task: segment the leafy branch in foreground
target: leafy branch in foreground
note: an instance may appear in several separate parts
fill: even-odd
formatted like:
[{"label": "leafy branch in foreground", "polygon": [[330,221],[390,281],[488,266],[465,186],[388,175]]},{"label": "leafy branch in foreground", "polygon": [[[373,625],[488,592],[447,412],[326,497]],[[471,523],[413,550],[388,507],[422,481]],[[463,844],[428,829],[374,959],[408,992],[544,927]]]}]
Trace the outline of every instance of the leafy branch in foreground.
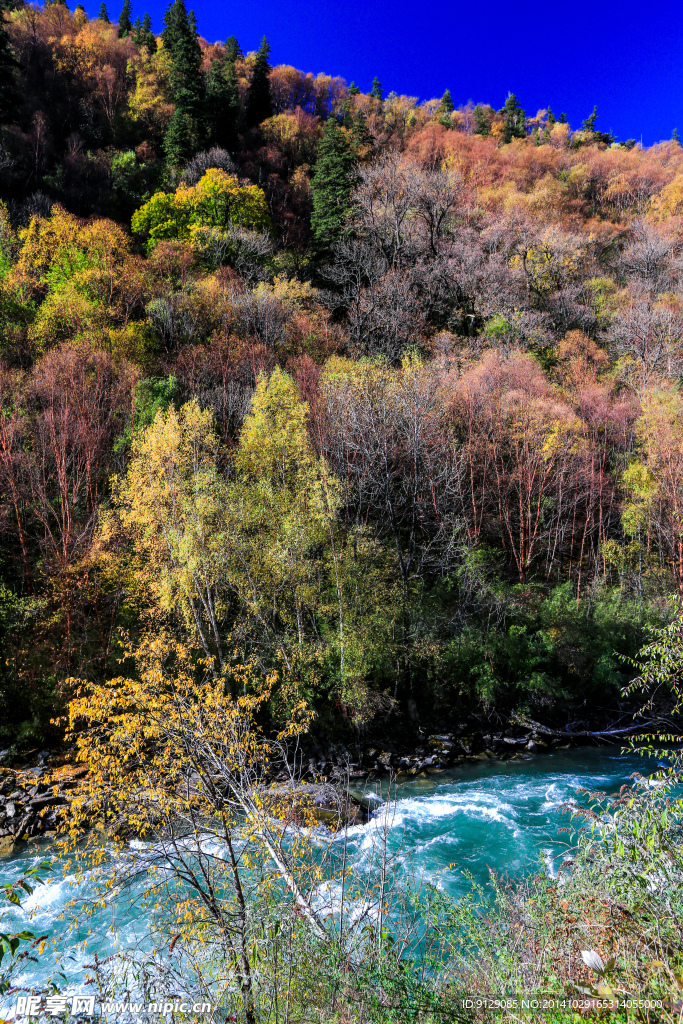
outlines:
[{"label": "leafy branch in foreground", "polygon": [[[157,635],[124,652],[136,662],[136,678],[119,677],[97,686],[71,680],[79,688],[70,708],[70,722],[79,757],[90,769],[71,805],[71,820],[64,846],[80,874],[95,871],[97,888],[77,910],[98,913],[114,898],[144,906],[151,922],[150,946],[157,982],[210,999],[225,1000],[247,1022],[287,1019],[289,1011],[266,1009],[285,990],[290,1007],[305,1004],[314,990],[317,1007],[371,999],[387,1015],[396,1001],[394,990],[405,970],[404,955],[417,944],[418,920],[410,893],[392,874],[386,846],[392,819],[384,818],[374,834],[378,851],[353,875],[346,858],[347,837],[322,828],[314,806],[301,799],[295,769],[297,740],[311,721],[303,702],[292,708],[288,727],[272,738],[258,726],[275,682],[274,676],[261,677],[250,665],[233,665],[219,674],[190,648]],[[358,974],[362,965],[382,965],[386,983],[380,993],[358,991]]]},{"label": "leafy branch in foreground", "polygon": [[642,694],[645,702],[638,716],[657,711],[661,719],[669,724],[671,729],[669,733],[659,732],[655,735],[643,733],[630,738],[630,748],[644,756],[666,762],[666,766],[658,775],[667,774],[675,781],[680,780],[683,767],[680,730],[675,720],[683,705],[683,596],[675,594],[669,598],[673,614],[669,623],[659,628],[649,627],[650,639],[641,649],[635,659],[624,658],[638,673],[623,691],[624,696],[630,697],[637,693]]},{"label": "leafy branch in foreground", "polygon": [[[30,951],[45,940],[46,936],[36,937],[32,931],[24,930],[14,933],[4,931],[0,932],[0,994],[7,992],[11,986],[11,977],[20,961],[30,956]],[[23,895],[32,895],[36,885],[44,884],[38,873],[49,868],[49,862],[43,862],[38,865],[28,869],[22,877],[14,882],[0,884],[0,898],[15,907],[21,907]],[[31,946],[17,955],[22,942],[30,942]],[[8,954],[11,961],[3,969],[2,964]]]}]

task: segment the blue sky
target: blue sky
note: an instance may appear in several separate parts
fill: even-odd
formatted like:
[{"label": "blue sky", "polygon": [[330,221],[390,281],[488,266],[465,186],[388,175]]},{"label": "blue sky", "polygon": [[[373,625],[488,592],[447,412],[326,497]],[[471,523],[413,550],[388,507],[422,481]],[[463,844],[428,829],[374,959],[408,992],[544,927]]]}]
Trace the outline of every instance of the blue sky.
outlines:
[{"label": "blue sky", "polygon": [[[235,34],[245,51],[255,49],[264,33],[271,42],[273,63],[290,63],[306,71],[336,73],[368,90],[376,74],[385,88],[424,99],[441,95],[448,86],[456,106],[470,99],[502,106],[508,91],[514,91],[529,114],[549,104],[557,115],[564,110],[575,128],[598,104],[598,129],[612,131],[621,139],[633,137],[648,144],[670,137],[675,126],[683,138],[683,8],[670,2],[633,3],[610,0],[576,0],[572,4],[531,0],[515,3],[490,2],[477,4],[432,0],[421,3],[379,0],[261,0],[257,3],[217,3],[210,0],[186,0],[195,11],[201,34],[211,42]],[[165,2],[133,0],[134,16],[149,9],[156,32],[161,29]],[[119,0],[107,0],[111,19],[118,17]],[[95,16],[100,0],[87,0],[86,11]]]}]

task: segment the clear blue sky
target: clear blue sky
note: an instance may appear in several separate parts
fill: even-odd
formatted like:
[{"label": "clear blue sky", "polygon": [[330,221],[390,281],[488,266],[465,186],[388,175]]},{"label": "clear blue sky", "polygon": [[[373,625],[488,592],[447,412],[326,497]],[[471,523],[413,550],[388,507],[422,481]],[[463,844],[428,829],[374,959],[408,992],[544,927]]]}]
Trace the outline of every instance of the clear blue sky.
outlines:
[{"label": "clear blue sky", "polygon": [[[265,33],[271,42],[273,63],[289,63],[305,71],[335,73],[367,90],[376,74],[385,88],[424,99],[441,95],[447,86],[457,107],[469,99],[502,106],[508,91],[515,92],[529,114],[549,104],[557,115],[564,110],[575,128],[598,103],[598,129],[612,131],[621,139],[633,137],[648,144],[670,137],[675,126],[683,138],[683,7],[668,0],[635,3],[631,0],[577,0],[572,4],[535,0],[466,4],[456,0],[427,0],[421,3],[379,0],[263,0],[259,2],[217,3],[210,0],[186,0],[196,13],[200,33],[211,42],[235,35],[245,51],[254,50]],[[155,31],[161,30],[165,2],[133,0],[133,15],[151,12]],[[107,0],[110,17],[118,17],[120,0]],[[85,0],[84,5],[90,15],[96,15],[100,0]]]}]

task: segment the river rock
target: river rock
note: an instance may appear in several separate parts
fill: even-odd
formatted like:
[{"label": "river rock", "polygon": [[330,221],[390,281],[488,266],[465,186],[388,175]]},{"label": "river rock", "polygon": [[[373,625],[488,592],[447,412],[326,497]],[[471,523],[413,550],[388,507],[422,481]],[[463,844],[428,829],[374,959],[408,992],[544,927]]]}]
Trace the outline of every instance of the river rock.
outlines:
[{"label": "river rock", "polygon": [[47,793],[45,794],[34,798],[30,800],[29,805],[35,812],[49,806],[62,805],[66,803],[66,798],[61,794]]},{"label": "river rock", "polygon": [[435,783],[431,780],[425,776],[420,776],[411,781],[409,785],[422,789],[426,789],[435,788]]},{"label": "river rock", "polygon": [[15,841],[21,840],[26,832],[32,817],[31,812],[27,812],[23,817],[14,831],[14,837]]},{"label": "river rock", "polygon": [[294,821],[305,818],[306,814],[310,814],[314,819],[323,823],[334,830],[350,825],[361,824],[367,819],[367,814],[360,802],[349,794],[330,784],[301,783],[294,785],[275,785],[263,789],[260,794],[265,806],[277,804],[279,814],[285,807]]}]

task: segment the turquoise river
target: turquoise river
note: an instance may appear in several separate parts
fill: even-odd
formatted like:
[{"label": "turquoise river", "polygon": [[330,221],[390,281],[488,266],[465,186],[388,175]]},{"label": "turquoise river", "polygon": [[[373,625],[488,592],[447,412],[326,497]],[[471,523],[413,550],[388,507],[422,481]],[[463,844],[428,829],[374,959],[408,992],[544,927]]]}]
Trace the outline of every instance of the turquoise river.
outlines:
[{"label": "turquoise river", "polygon": [[[360,865],[371,849],[383,822],[390,822],[389,843],[396,863],[457,895],[468,886],[462,871],[470,871],[478,881],[487,882],[489,867],[510,875],[539,870],[555,872],[566,849],[567,835],[557,831],[570,823],[565,805],[585,800],[580,788],[616,793],[635,771],[650,773],[657,766],[619,752],[618,748],[579,748],[507,761],[475,761],[429,778],[411,781],[397,787],[394,802],[382,805],[368,823],[349,830],[349,854]],[[144,942],[145,918],[125,904],[114,903],[101,915],[84,949],[76,945],[77,936],[66,936],[61,911],[80,889],[56,864],[51,868],[49,881],[24,900],[21,909],[3,910],[2,932],[26,928],[55,940],[54,952],[29,965],[15,981],[28,986],[40,986],[56,968],[65,973],[67,990],[78,991],[84,979],[84,967],[96,952],[100,956]],[[50,855],[50,847],[43,845],[0,860],[0,882],[11,882]],[[383,796],[377,787],[368,787],[368,795]]]}]

